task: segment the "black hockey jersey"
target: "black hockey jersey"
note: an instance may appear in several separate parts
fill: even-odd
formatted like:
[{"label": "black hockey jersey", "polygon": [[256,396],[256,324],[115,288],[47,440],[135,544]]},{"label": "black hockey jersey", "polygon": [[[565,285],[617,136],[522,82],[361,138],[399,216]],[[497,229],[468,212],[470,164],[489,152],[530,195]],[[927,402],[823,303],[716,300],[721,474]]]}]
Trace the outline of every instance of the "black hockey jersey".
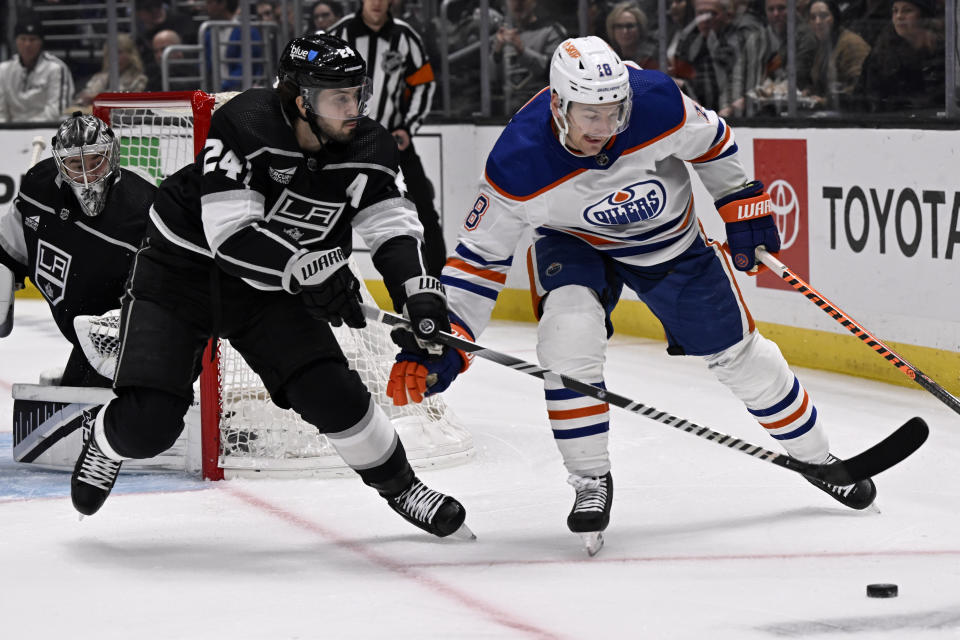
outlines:
[{"label": "black hockey jersey", "polygon": [[352,249],[352,230],[356,230],[373,253],[374,264],[382,274],[395,303],[402,301],[401,283],[424,272],[422,229],[412,204],[402,196],[396,184],[397,171],[396,142],[379,124],[367,118],[360,119],[354,139],[348,144],[329,143],[316,154],[302,151],[274,90],[250,88],[215,111],[206,142],[195,163],[178,171],[161,184],[148,233],[152,246],[175,247],[216,260],[222,270],[261,290],[282,290],[292,264],[304,253],[340,246],[348,255]]},{"label": "black hockey jersey", "polygon": [[68,184],[64,183],[51,157],[35,165],[24,177],[18,195],[9,209],[0,214],[0,262],[12,270],[20,283],[28,276],[47,301],[60,331],[71,343],[77,344],[73,323],[74,316],[90,314],[98,315],[119,307],[124,285],[134,256],[145,234],[149,210],[157,188],[131,171],[120,169],[121,177],[111,190],[104,210],[96,217],[86,217]]}]

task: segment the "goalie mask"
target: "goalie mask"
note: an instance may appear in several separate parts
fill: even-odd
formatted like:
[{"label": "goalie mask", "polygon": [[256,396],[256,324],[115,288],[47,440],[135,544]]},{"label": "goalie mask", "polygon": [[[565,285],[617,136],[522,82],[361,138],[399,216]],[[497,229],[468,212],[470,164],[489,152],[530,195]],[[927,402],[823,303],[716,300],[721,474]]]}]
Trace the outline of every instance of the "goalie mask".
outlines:
[{"label": "goalie mask", "polygon": [[[628,127],[632,104],[632,96],[628,68],[606,42],[595,36],[567,39],[558,46],[552,57],[550,72],[550,89],[559,99],[559,115],[553,114],[560,142],[563,146],[572,121],[583,131],[594,137],[607,138],[620,133]],[[577,109],[577,115],[571,114],[571,106],[575,104],[586,107]]]},{"label": "goalie mask", "polygon": [[96,117],[76,112],[60,126],[52,141],[52,153],[63,181],[72,189],[85,215],[93,217],[99,215],[105,207],[110,188],[119,180],[119,145],[112,130],[102,121]]},{"label": "goalie mask", "polygon": [[288,83],[297,87],[308,115],[311,128],[315,127],[316,116],[332,120],[358,120],[368,114],[371,91],[370,81],[366,76],[366,64],[357,51],[346,42],[336,37],[322,33],[293,38],[286,46],[281,56],[277,75],[279,83]]}]

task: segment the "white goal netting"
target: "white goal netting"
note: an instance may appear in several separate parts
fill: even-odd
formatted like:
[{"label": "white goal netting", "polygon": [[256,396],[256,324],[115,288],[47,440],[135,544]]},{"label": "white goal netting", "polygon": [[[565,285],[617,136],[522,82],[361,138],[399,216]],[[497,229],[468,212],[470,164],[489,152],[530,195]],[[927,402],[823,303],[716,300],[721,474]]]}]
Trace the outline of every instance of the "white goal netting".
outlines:
[{"label": "white goal netting", "polygon": [[[217,464],[226,477],[254,475],[352,475],[327,440],[293,411],[282,410],[272,403],[260,380],[227,341],[219,341],[218,394],[201,393],[201,403],[217,405]],[[111,94],[95,101],[95,113],[109,122],[121,144],[121,165],[157,183],[195,158],[195,138],[204,138],[213,100],[198,91],[173,94]],[[356,370],[377,402],[391,418],[400,435],[412,464],[418,468],[455,464],[473,456],[472,437],[439,396],[430,397],[423,404],[394,407],[384,394],[397,347],[392,343],[386,326],[370,323],[364,330],[333,328],[351,368]],[[366,303],[377,305],[365,286],[362,292]],[[216,95],[217,107],[235,94]],[[361,283],[365,281],[355,261],[350,264]],[[204,444],[204,457],[209,457],[208,444]],[[207,111],[197,110],[198,101]]]}]

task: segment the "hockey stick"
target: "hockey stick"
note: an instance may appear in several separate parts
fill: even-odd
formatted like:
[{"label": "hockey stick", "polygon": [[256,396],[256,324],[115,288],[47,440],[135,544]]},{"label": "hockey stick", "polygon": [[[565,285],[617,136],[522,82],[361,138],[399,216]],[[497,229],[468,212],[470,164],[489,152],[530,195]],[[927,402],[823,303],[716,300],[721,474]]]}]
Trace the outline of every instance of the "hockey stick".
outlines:
[{"label": "hockey stick", "polygon": [[[928,436],[928,427],[920,417],[913,417],[879,443],[852,458],[828,464],[816,464],[804,462],[705,427],[584,382],[446,333],[441,331],[435,340],[449,347],[458,349],[538,378],[551,381],[583,395],[597,399],[731,449],[736,450],[811,478],[842,486],[877,475],[904,460],[921,446]],[[365,317],[392,326],[409,327],[408,321],[402,317],[365,304],[363,306]]]},{"label": "hockey stick", "polygon": [[46,146],[46,141],[42,136],[38,135],[33,138],[32,143],[32,153],[29,167],[33,167],[38,162],[40,155]]},{"label": "hockey stick", "polygon": [[868,331],[842,310],[824,297],[821,293],[804,281],[794,272],[762,247],[757,247],[755,256],[790,285],[865,343],[888,362],[956,412],[960,414],[960,400],[891,349],[878,338]]}]

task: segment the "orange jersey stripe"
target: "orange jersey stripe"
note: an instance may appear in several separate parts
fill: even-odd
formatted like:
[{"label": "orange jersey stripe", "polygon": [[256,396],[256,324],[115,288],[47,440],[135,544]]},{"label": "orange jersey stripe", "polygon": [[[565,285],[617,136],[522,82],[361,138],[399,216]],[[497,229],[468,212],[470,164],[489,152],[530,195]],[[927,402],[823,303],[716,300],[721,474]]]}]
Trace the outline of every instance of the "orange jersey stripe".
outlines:
[{"label": "orange jersey stripe", "polygon": [[532,260],[533,244],[527,249],[526,263],[533,310],[534,317],[539,320],[541,316],[540,311],[540,306],[542,298],[539,294],[534,274],[533,259]]},{"label": "orange jersey stripe", "polygon": [[610,406],[606,403],[576,409],[562,410],[548,410],[548,416],[550,420],[560,420],[580,418],[602,414],[608,412]]},{"label": "orange jersey stripe", "polygon": [[481,269],[470,264],[460,259],[454,258],[450,258],[445,265],[451,267],[487,280],[501,284],[505,284],[506,278],[506,274],[490,270]]},{"label": "orange jersey stripe", "polygon": [[712,159],[721,154],[725,145],[729,139],[731,134],[731,129],[727,125],[723,139],[716,145],[701,156],[690,161],[693,163],[701,163]]},{"label": "orange jersey stripe", "polygon": [[804,414],[809,403],[809,397],[805,389],[804,391],[804,398],[799,409],[786,418],[772,423],[765,423],[761,422],[762,426],[767,429],[777,429],[787,425],[797,420]]},{"label": "orange jersey stripe", "polygon": [[509,199],[522,202],[535,198],[586,171],[588,170],[584,168],[580,168],[533,193],[527,196],[518,196],[510,194],[501,188],[491,180],[484,170],[484,179],[499,193]]}]

